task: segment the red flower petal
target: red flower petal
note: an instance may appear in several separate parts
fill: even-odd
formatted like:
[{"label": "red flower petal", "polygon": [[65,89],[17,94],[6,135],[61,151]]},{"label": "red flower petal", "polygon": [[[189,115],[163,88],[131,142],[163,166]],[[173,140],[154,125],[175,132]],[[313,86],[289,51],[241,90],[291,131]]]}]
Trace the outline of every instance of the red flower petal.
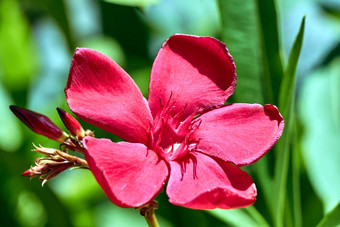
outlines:
[{"label": "red flower petal", "polygon": [[152,118],[149,108],[138,87],[125,71],[118,66],[114,61],[105,55],[93,50],[80,48],[76,50],[72,61],[69,78],[65,90],[67,101],[70,107],[79,117],[92,124],[117,135],[125,140],[132,142],[140,142],[146,144],[148,140],[147,134]]},{"label": "red flower petal", "polygon": [[230,164],[217,161],[203,154],[195,152],[192,152],[191,154],[180,160],[170,162],[171,168],[171,173],[167,188],[167,193],[169,197],[169,201],[174,204],[194,209],[212,209],[217,208],[228,209],[245,207],[251,205],[255,202],[256,192],[256,188],[252,181],[251,177],[247,173],[236,167]]},{"label": "red flower petal", "polygon": [[161,190],[168,176],[168,168],[166,163],[158,157],[156,153],[146,147],[142,144],[121,142],[122,143],[114,143],[107,139],[97,139],[90,137],[84,137],[83,142],[86,150],[84,154],[90,168],[98,182],[108,197],[117,205],[123,207],[139,207],[151,201]]},{"label": "red flower petal", "polygon": [[172,108],[172,113],[175,114],[181,111],[185,106],[184,118],[195,111],[200,108],[200,112],[215,108],[224,104],[226,100],[234,91],[236,80],[235,67],[234,62],[225,45],[216,39],[209,37],[201,37],[186,35],[174,35],[167,40],[163,45],[156,58],[151,73],[149,95],[149,106],[154,117],[161,108],[161,102],[164,106],[171,97],[170,103],[176,102]]},{"label": "red flower petal", "polygon": [[258,104],[233,104],[205,113],[198,118],[201,122],[200,126],[194,134],[193,138],[199,140],[197,149],[206,154],[211,155],[226,161],[231,162],[238,166],[248,165],[256,161],[264,155],[276,142],[282,134],[284,123],[283,119],[278,110],[275,106],[269,105],[262,106]]}]

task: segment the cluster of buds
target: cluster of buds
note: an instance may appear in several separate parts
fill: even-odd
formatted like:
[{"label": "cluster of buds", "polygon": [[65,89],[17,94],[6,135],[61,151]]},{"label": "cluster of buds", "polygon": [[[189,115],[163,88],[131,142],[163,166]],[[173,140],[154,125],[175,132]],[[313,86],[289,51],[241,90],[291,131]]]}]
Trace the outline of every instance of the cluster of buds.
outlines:
[{"label": "cluster of buds", "polygon": [[89,130],[85,131],[78,121],[73,116],[61,109],[57,108],[58,113],[69,132],[69,134],[65,132],[52,122],[47,116],[22,108],[15,106],[10,106],[11,111],[27,126],[34,132],[61,143],[59,149],[47,148],[40,146],[38,147],[34,145],[35,149],[32,150],[46,156],[35,159],[35,166],[31,166],[31,168],[22,173],[22,176],[34,177],[38,175],[43,185],[49,180],[55,177],[66,169],[73,168],[88,168],[87,162],[83,159],[69,154],[68,151],[83,153],[82,139],[86,136],[94,136],[93,132]]}]

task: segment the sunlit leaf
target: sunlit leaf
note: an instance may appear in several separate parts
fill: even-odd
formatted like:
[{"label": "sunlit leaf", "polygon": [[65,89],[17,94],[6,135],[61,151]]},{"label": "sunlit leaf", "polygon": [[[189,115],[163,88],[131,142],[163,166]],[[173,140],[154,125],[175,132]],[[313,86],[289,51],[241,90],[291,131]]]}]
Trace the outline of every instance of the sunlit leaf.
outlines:
[{"label": "sunlit leaf", "polygon": [[13,104],[11,101],[9,96],[2,85],[2,83],[0,83],[0,134],[0,138],[6,138],[4,139],[0,139],[0,150],[9,151],[14,151],[21,145],[22,141],[22,134],[20,129],[19,122],[9,109],[9,105]]},{"label": "sunlit leaf", "polygon": [[[283,52],[287,55],[289,54],[289,50],[295,38],[295,32],[291,31],[298,31],[299,27],[299,23],[297,23],[297,18],[301,18],[306,14],[308,19],[305,28],[305,37],[309,37],[304,40],[303,48],[301,52],[300,62],[300,66],[298,69],[298,75],[305,75],[319,66],[322,61],[326,60],[327,55],[336,47],[339,41],[339,22],[330,17],[320,6],[329,3],[333,2],[332,5],[340,4],[338,0],[314,0],[312,1],[277,1],[281,9],[281,28],[283,48]],[[318,48],[314,48],[316,43],[317,43]]]},{"label": "sunlit leaf", "polygon": [[340,179],[339,175],[340,171],[340,105],[340,59],[336,59],[332,64],[327,67],[316,71],[307,77],[305,83],[303,84],[301,97],[299,101],[299,115],[304,127],[304,134],[302,140],[302,155],[306,168],[307,173],[316,192],[320,197],[324,204],[325,212],[330,211],[340,200]]},{"label": "sunlit leaf", "polygon": [[[244,209],[223,210],[219,209],[211,210],[209,210],[207,212],[218,218],[225,223],[231,226],[255,226],[253,227],[260,226],[268,226],[264,219],[260,219],[260,222],[253,218],[251,216],[247,211],[248,207]],[[256,208],[252,208],[250,209],[254,209]]]},{"label": "sunlit leaf", "polygon": [[18,197],[17,208],[18,206],[17,215],[19,220],[23,226],[31,227],[40,226],[46,224],[46,213],[42,204],[40,200],[34,193],[27,191],[22,191]]},{"label": "sunlit leaf", "polygon": [[227,0],[229,1],[220,0],[219,2],[223,28],[222,32],[223,38],[235,60],[238,76],[237,91],[234,95],[237,102],[253,102],[278,104],[278,95],[283,74],[283,70],[280,47],[280,43],[275,2],[272,0],[258,1],[260,0],[247,0],[241,4],[235,0]]},{"label": "sunlit leaf", "polygon": [[304,38],[305,21],[305,17],[304,17],[301,23],[299,32],[294,43],[289,57],[287,66],[285,70],[283,79],[282,80],[280,92],[279,97],[279,106],[280,110],[284,117],[286,117],[289,107],[292,103],[292,100],[294,96],[295,92],[296,71],[299,58],[302,46],[303,36]]},{"label": "sunlit leaf", "polygon": [[320,222],[317,226],[318,227],[335,227],[335,226],[339,227],[340,225],[340,203],[338,203],[338,205],[325,216]]},{"label": "sunlit leaf", "polygon": [[263,87],[261,61],[261,52],[259,26],[259,16],[257,10],[256,5],[254,0],[246,0],[241,3],[237,0],[219,0],[219,6],[222,23],[222,41],[226,43],[229,50],[235,61],[237,77],[237,85],[235,94],[233,96],[236,102],[250,102],[263,103]]},{"label": "sunlit leaf", "polygon": [[94,210],[89,208],[92,206],[92,201],[98,200],[102,198],[106,198],[102,190],[97,182],[94,177],[91,171],[82,169],[76,169],[72,170],[66,171],[48,183],[51,188],[69,209],[72,220],[75,226],[95,226],[96,224],[95,215]]},{"label": "sunlit leaf", "polygon": [[255,0],[257,7],[258,11],[258,15],[260,23],[261,44],[263,48],[262,57],[262,61],[264,81],[265,102],[273,104],[278,104],[278,94],[280,87],[281,81],[283,74],[283,69],[281,53],[280,48],[280,43],[278,23],[278,19],[275,0]]},{"label": "sunlit leaf", "polygon": [[[118,226],[121,227],[147,227],[147,224],[143,216],[141,216],[138,209],[131,208],[127,208],[123,209],[115,205],[108,201],[100,204],[95,209],[97,216],[97,221],[96,219],[97,226],[104,227]],[[172,227],[173,225],[167,221],[157,214],[157,209],[155,213],[160,226],[165,227]]]},{"label": "sunlit leaf", "polygon": [[[295,99],[294,101],[295,93],[295,86],[296,70],[302,45],[304,32],[305,18],[303,18],[301,24],[300,29],[292,48],[290,54],[287,67],[286,68],[282,82],[279,96],[280,98],[279,106],[285,121],[285,129],[281,139],[278,144],[278,155],[275,164],[274,189],[273,198],[273,213],[277,225],[283,225],[283,215],[285,204],[287,197],[286,191],[289,162],[291,148],[296,148],[293,144],[296,136],[295,125],[296,124],[295,117]],[[294,172],[294,177],[297,177]]]},{"label": "sunlit leaf", "polygon": [[104,0],[104,1],[116,4],[119,4],[129,6],[135,6],[139,7],[155,4],[159,2],[159,0]]},{"label": "sunlit leaf", "polygon": [[9,88],[13,90],[17,90],[25,88],[29,85],[31,78],[37,70],[37,61],[35,53],[35,49],[29,25],[21,11],[18,3],[14,0],[8,0],[6,1],[0,1],[0,67],[3,72],[3,83]]},{"label": "sunlit leaf", "polygon": [[138,210],[136,210],[132,208],[123,209],[118,207],[111,203],[112,202],[107,201],[106,203],[102,203],[100,206],[96,207],[97,218],[96,223],[97,221],[97,226],[104,227],[116,226],[127,227],[133,226],[140,227],[146,227],[147,225],[143,217],[139,214]]},{"label": "sunlit leaf", "polygon": [[[79,203],[103,196],[102,190],[95,179],[91,171],[82,169],[75,169],[70,171],[65,171],[59,178],[59,176],[51,181],[49,183],[52,189],[65,203],[71,207],[75,203],[81,205]],[[66,190],[69,193],[65,193]]]},{"label": "sunlit leaf", "polygon": [[[280,86],[283,75],[283,69],[281,56],[277,14],[275,1],[271,0],[259,1],[261,0],[248,0],[241,5],[239,1],[233,0],[228,1],[220,0],[219,2],[222,21],[223,33],[223,39],[229,49],[235,60],[238,77],[238,81],[234,97],[237,102],[254,102],[278,104],[278,99]],[[278,197],[273,195],[271,184],[270,174],[268,159],[264,158],[256,167],[258,178],[260,182],[259,186],[263,191],[264,197],[271,210],[274,221],[278,218],[282,217],[282,213],[279,215],[274,214],[273,208],[280,205],[274,202]],[[287,174],[288,169],[280,169]],[[279,156],[279,161],[282,161]]]}]

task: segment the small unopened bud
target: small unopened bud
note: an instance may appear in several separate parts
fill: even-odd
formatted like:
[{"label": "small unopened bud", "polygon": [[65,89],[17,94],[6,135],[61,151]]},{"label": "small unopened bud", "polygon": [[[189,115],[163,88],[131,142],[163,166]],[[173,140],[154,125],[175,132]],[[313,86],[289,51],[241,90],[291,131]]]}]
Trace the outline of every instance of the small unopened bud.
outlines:
[{"label": "small unopened bud", "polygon": [[94,132],[90,130],[86,130],[85,132],[85,136],[95,137],[94,136]]},{"label": "small unopened bud", "polygon": [[55,177],[65,170],[69,168],[73,165],[72,163],[64,162],[59,163],[57,162],[49,161],[45,160],[45,161],[41,163],[36,166],[32,167],[21,174],[21,176],[30,177],[34,177],[39,176],[39,178],[42,182],[42,186],[49,180]]},{"label": "small unopened bud", "polygon": [[31,168],[22,173],[21,176],[30,177],[32,177],[32,169],[31,171],[32,166]]},{"label": "small unopened bud", "polygon": [[35,166],[32,166],[27,170],[21,174],[21,176],[30,177],[32,178],[38,176],[41,181],[43,181],[42,184],[43,185],[49,180],[55,177],[65,170],[69,168],[82,168],[89,169],[87,162],[83,159],[76,156],[73,156],[61,150],[50,148],[38,147],[34,145],[36,147],[33,151],[48,155],[44,157],[40,157],[35,160]]},{"label": "small unopened bud", "polygon": [[71,115],[65,111],[60,108],[57,108],[57,110],[63,122],[66,127],[70,132],[70,133],[78,139],[80,140],[85,136],[85,132],[83,128],[77,120]]},{"label": "small unopened bud", "polygon": [[46,116],[29,110],[24,108],[22,108],[15,106],[10,106],[11,111],[27,126],[34,132],[41,135],[45,136],[49,138],[57,141],[61,143],[69,136],[64,132],[57,126],[47,117]]}]

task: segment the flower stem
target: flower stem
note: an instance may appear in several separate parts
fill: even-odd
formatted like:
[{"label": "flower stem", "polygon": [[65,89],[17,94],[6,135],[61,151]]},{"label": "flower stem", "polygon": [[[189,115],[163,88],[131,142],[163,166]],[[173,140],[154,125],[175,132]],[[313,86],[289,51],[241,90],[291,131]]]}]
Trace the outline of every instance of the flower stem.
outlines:
[{"label": "flower stem", "polygon": [[149,227],[159,227],[159,225],[154,212],[157,207],[158,207],[158,203],[155,201],[151,201],[151,202],[147,204],[140,208],[140,214],[144,217],[147,222]]},{"label": "flower stem", "polygon": [[154,210],[151,211],[146,213],[146,215],[144,216],[149,226],[150,227],[159,227],[159,225],[155,215]]}]

